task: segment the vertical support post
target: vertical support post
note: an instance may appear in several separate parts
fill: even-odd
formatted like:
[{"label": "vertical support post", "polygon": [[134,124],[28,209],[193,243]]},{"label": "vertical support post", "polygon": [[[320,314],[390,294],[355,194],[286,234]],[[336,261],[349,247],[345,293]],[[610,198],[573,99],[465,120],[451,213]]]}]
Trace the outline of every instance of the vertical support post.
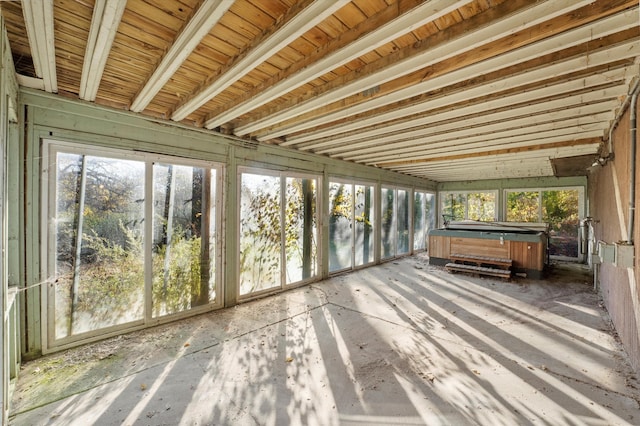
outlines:
[{"label": "vertical support post", "polygon": [[[195,223],[199,223],[199,236],[201,240],[200,261],[200,284],[197,293],[192,295],[192,307],[207,304],[209,300],[210,262],[210,236],[211,210],[210,206],[211,180],[211,173],[210,169],[199,168],[194,170],[193,213],[193,219]],[[200,189],[196,189],[196,175],[198,175]],[[198,209],[196,209],[196,201]]]},{"label": "vertical support post", "polygon": [[80,169],[77,178],[77,188],[76,201],[77,205],[76,212],[76,218],[74,226],[76,232],[74,245],[75,249],[74,259],[73,278],[70,294],[71,301],[68,322],[68,336],[73,335],[73,327],[76,313],[75,310],[79,302],[80,269],[81,267],[81,255],[83,235],[83,222],[85,203],[86,181],[86,156],[82,155],[79,160],[78,165]]},{"label": "vertical support post", "polygon": [[311,277],[312,271],[312,258],[313,252],[312,248],[313,244],[313,187],[311,179],[302,179],[303,205],[303,254],[302,277],[304,279]]}]

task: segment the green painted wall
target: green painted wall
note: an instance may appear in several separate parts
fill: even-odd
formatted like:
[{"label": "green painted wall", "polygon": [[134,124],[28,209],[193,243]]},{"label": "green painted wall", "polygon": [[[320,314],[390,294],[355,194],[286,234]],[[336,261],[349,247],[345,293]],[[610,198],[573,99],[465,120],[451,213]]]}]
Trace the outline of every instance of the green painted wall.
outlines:
[{"label": "green painted wall", "polygon": [[[23,352],[37,356],[46,346],[46,335],[41,318],[41,290],[37,285],[42,279],[40,243],[44,226],[41,217],[41,140],[47,139],[95,145],[101,147],[126,149],[212,161],[224,164],[225,181],[224,194],[224,304],[229,307],[237,303],[238,216],[238,167],[255,167],[276,170],[296,171],[316,174],[322,178],[323,188],[327,189],[329,178],[343,177],[375,183],[383,183],[436,192],[435,182],[312,154],[269,145],[251,143],[206,130],[198,129],[171,122],[151,119],[129,112],[116,110],[24,88],[20,95],[21,108],[24,112],[25,131],[22,144],[12,155],[25,160],[17,163],[23,165],[18,175],[25,176],[20,203],[26,207],[24,214],[25,221],[19,228],[25,237],[25,272],[24,281],[27,286],[37,286],[25,294],[24,314],[27,320],[24,331],[26,336]],[[322,207],[321,234],[324,239],[328,238],[327,209]],[[328,191],[322,191],[321,206],[328,206]],[[328,244],[322,244],[321,259],[328,259]],[[328,275],[327,267],[323,264],[320,279]]]},{"label": "green painted wall", "polygon": [[20,191],[18,174],[19,134],[17,121],[18,97],[18,89],[11,52],[6,34],[5,20],[0,17],[0,144],[2,155],[0,166],[1,197],[0,202],[0,246],[2,255],[0,259],[0,304],[3,308],[2,324],[0,328],[0,340],[2,348],[0,355],[0,423],[5,424],[7,420],[10,397],[9,381],[17,376],[20,359],[19,304],[20,300],[18,288],[21,282],[21,258],[20,254],[21,242],[19,228],[21,210],[15,200]]}]

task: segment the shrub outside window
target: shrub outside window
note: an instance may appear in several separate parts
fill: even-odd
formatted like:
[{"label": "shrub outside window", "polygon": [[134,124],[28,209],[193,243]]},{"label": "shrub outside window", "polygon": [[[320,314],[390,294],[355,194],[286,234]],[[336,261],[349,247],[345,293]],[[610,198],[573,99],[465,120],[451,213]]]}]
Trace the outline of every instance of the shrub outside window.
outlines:
[{"label": "shrub outside window", "polygon": [[47,233],[44,274],[50,283],[46,296],[48,341],[51,346],[106,333],[112,329],[146,324],[152,319],[194,310],[199,311],[220,306],[220,256],[217,236],[220,196],[217,190],[220,167],[211,163],[100,148],[62,142],[44,141],[43,181],[48,183],[43,191]]}]

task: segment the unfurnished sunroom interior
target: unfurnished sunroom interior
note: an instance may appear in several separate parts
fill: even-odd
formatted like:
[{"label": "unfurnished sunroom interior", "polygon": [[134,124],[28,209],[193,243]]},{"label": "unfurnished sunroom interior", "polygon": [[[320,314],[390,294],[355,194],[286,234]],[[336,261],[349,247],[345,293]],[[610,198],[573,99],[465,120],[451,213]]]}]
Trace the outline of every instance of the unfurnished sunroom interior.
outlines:
[{"label": "unfurnished sunroom interior", "polygon": [[[637,259],[637,97],[640,90],[640,14],[638,1],[608,0],[26,0],[2,2],[0,92],[1,186],[2,370],[2,419],[9,419],[12,390],[25,363],[119,336],[141,336],[153,327],[187,323],[205,314],[220,319],[236,308],[250,317],[252,304],[309,296],[309,307],[321,299],[346,308],[349,297],[341,286],[387,271],[390,282],[402,281],[408,266],[443,277],[445,268],[469,268],[475,274],[504,274],[487,265],[505,266],[511,281],[494,283],[507,295],[511,288],[561,287],[549,271],[560,260],[588,274],[595,307],[600,299],[632,371],[640,373],[640,294]],[[459,298],[493,297],[465,289]],[[491,277],[473,284],[495,286]],[[336,291],[331,294],[318,290],[326,284]]]}]

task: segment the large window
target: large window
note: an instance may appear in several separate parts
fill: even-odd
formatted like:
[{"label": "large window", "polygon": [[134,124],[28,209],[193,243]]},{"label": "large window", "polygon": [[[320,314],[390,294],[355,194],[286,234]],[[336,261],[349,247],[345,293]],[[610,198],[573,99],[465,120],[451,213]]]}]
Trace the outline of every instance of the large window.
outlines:
[{"label": "large window", "polygon": [[414,231],[413,248],[415,250],[423,250],[428,248],[428,234],[429,230],[435,228],[436,224],[436,213],[435,194],[419,191],[415,191],[413,209],[414,213],[413,218]]},{"label": "large window", "polygon": [[156,163],[153,167],[153,219],[154,227],[152,257],[153,282],[152,303],[154,317],[183,311],[196,306],[206,305],[215,298],[215,263],[216,255],[215,232],[215,204],[209,201],[215,200],[216,188],[215,170],[199,167],[172,164]]},{"label": "large window", "polygon": [[497,216],[496,203],[497,195],[496,191],[473,192],[467,191],[461,192],[440,192],[440,198],[441,218],[443,222],[468,220],[481,221],[497,221]]},{"label": "large window", "polygon": [[317,276],[317,178],[307,176],[293,176],[285,174],[246,170],[240,173],[240,251],[239,268],[240,296],[247,296],[280,288],[286,285],[309,280]]},{"label": "large window", "polygon": [[582,190],[577,188],[562,189],[506,191],[506,215],[507,221],[522,222],[543,222],[549,225],[550,246],[549,251],[550,255],[572,258],[579,258],[579,230],[580,210],[582,195]]},{"label": "large window", "polygon": [[173,158],[94,149],[70,144],[48,142],[44,145],[48,160],[44,164],[44,181],[49,182],[45,204],[48,221],[48,249],[45,255],[46,275],[51,284],[47,297],[50,342],[54,345],[58,342],[81,339],[86,333],[96,334],[113,327],[141,323],[152,318],[178,313],[202,306],[211,306],[219,302],[219,265],[216,232],[218,222],[217,207],[219,195],[217,189],[218,170],[209,163],[180,160]]},{"label": "large window", "polygon": [[374,261],[374,201],[374,186],[365,184],[347,182],[331,181],[329,187],[329,271],[333,272],[369,264]]},{"label": "large window", "polygon": [[409,253],[410,249],[410,231],[411,227],[410,216],[410,190],[384,187],[381,190],[381,258],[386,259]]}]

